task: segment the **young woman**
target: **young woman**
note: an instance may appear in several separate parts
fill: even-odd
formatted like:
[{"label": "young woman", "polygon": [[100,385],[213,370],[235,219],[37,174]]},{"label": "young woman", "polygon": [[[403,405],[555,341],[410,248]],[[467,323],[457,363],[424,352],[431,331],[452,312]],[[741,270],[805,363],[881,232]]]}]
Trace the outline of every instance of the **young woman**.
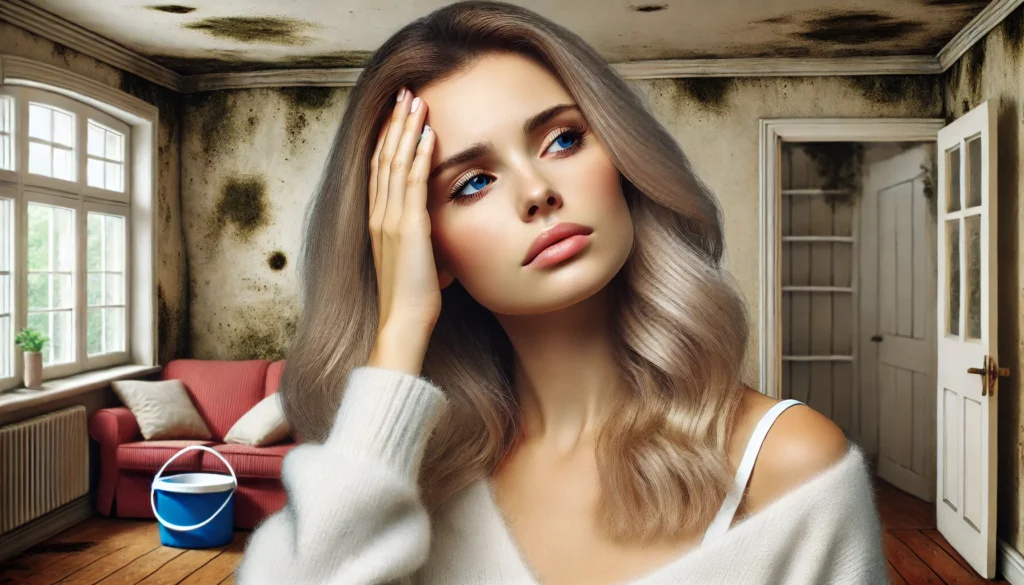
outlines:
[{"label": "young woman", "polygon": [[748,334],[744,308],[721,265],[723,238],[718,206],[673,139],[625,82],[581,38],[530,11],[503,3],[464,2],[443,8],[401,29],[376,52],[354,88],[318,191],[308,207],[300,265],[304,309],[282,385],[288,417],[305,442],[287,454],[282,472],[289,502],[254,530],[237,573],[239,583],[425,584],[660,585],[671,583],[886,583],[872,491],[862,455],[833,423],[808,407],[763,396],[737,380]]}]

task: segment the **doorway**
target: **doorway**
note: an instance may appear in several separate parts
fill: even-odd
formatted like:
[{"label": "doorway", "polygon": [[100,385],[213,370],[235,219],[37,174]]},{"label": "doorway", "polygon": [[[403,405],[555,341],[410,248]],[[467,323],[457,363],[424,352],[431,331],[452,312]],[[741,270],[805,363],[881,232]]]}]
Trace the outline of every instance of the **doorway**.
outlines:
[{"label": "doorway", "polygon": [[879,478],[927,502],[935,501],[935,286],[936,274],[935,229],[936,221],[935,142],[922,142],[786,142],[781,147],[781,323],[782,338],[781,397],[798,399],[830,418],[875,461]]}]

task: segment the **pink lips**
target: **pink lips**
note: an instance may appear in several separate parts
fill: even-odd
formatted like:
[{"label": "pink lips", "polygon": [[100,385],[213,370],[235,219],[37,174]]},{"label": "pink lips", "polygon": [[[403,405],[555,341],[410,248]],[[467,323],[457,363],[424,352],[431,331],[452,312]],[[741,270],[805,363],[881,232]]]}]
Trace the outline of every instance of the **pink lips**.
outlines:
[{"label": "pink lips", "polygon": [[[532,242],[523,261],[523,266],[530,264],[543,252],[553,261],[558,261],[576,253],[586,245],[588,238],[575,236],[586,236],[593,232],[593,228],[570,222],[562,222],[543,232]],[[558,247],[560,249],[552,249],[549,254],[547,250],[567,239],[574,240]]]}]

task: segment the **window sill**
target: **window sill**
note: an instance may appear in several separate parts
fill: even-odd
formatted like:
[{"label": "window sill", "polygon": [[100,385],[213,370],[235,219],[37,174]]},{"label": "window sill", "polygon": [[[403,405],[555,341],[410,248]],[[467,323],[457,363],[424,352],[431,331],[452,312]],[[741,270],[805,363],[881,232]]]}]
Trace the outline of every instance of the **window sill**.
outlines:
[{"label": "window sill", "polygon": [[44,381],[41,389],[18,388],[0,392],[0,413],[23,409],[54,400],[67,398],[105,387],[115,380],[139,378],[162,370],[162,366],[152,366],[128,364],[81,373],[66,377]]}]

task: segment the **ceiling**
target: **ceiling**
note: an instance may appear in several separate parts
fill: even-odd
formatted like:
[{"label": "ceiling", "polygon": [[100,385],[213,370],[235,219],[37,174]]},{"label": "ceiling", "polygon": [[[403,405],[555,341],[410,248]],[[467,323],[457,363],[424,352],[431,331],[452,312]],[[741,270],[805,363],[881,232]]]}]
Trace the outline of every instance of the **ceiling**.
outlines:
[{"label": "ceiling", "polygon": [[[514,0],[580,34],[612,63],[647,60],[773,57],[819,58],[909,55],[935,56],[990,0],[716,0],[654,0],[648,4],[616,0]],[[385,1],[355,0],[180,0],[183,4],[150,4],[133,0],[28,0],[28,3],[111,40],[183,75],[284,68],[361,67],[374,49],[406,23],[450,2],[439,0]]]}]

